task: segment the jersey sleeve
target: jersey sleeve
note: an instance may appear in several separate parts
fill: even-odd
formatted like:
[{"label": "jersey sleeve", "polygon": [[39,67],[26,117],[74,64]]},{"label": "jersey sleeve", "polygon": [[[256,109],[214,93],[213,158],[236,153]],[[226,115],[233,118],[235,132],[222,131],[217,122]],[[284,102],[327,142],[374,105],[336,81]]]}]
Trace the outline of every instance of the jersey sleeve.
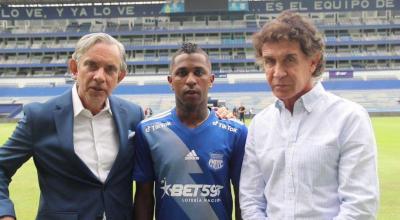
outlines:
[{"label": "jersey sleeve", "polygon": [[246,140],[247,134],[247,128],[244,124],[238,129],[238,133],[233,147],[232,156],[230,162],[230,176],[232,183],[235,187],[238,187],[239,185],[241,168],[243,159]]},{"label": "jersey sleeve", "polygon": [[134,160],[133,179],[140,182],[154,181],[154,172],[152,159],[150,149],[149,151],[149,146],[143,134],[142,126],[143,125],[139,124],[136,129],[135,142],[134,144],[135,150]]}]

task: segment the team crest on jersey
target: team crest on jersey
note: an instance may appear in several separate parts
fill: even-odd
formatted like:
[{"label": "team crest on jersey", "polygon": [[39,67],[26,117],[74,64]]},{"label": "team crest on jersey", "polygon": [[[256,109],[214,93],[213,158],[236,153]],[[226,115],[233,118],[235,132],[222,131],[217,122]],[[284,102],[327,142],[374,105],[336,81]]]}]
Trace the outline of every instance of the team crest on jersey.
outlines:
[{"label": "team crest on jersey", "polygon": [[210,158],[208,162],[208,166],[212,169],[217,170],[221,169],[224,165],[224,161],[223,160],[224,155],[221,153],[211,153],[210,156]]}]

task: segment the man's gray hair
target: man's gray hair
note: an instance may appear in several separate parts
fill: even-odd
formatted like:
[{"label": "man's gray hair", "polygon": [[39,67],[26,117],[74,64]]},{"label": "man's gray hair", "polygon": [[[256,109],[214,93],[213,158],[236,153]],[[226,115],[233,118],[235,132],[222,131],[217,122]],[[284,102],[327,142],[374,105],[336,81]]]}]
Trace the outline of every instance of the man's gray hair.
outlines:
[{"label": "man's gray hair", "polygon": [[125,47],[124,47],[122,43],[121,43],[113,37],[108,34],[104,33],[92,33],[90,34],[85,35],[81,38],[80,38],[76,45],[74,53],[72,55],[72,59],[78,62],[81,56],[87,52],[91,47],[98,43],[105,43],[115,45],[117,46],[120,52],[121,62],[120,67],[121,71],[127,72],[126,55]]}]

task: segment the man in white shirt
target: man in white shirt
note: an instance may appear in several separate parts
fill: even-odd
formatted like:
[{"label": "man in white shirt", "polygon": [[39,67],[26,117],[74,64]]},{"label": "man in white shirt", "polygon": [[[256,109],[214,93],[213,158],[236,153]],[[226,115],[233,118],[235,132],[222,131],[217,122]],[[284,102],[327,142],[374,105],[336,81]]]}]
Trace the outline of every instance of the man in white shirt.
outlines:
[{"label": "man in white shirt", "polygon": [[296,13],[285,11],[274,20],[264,26],[253,38],[256,54],[265,71],[268,82],[277,101],[256,115],[250,124],[241,174],[240,189],[240,205],[243,219],[267,219],[278,220],[294,219],[321,220],[358,219],[363,220],[376,219],[379,193],[378,188],[376,146],[374,135],[368,113],[359,105],[326,92],[318,79],[322,72],[324,44],[314,25]]},{"label": "man in white shirt", "polygon": [[13,204],[9,197],[8,187],[12,176],[21,165],[32,156],[37,170],[40,189],[40,199],[37,220],[60,220],[133,219],[132,175],[134,150],[132,137],[136,126],[143,118],[143,112],[139,106],[110,95],[126,74],[127,70],[124,46],[110,35],[103,33],[95,33],[83,36],[78,42],[69,64],[69,68],[76,80],[76,84],[67,92],[44,103],[34,103],[24,106],[24,117],[18,124],[13,134],[0,150],[0,220],[16,219]]}]

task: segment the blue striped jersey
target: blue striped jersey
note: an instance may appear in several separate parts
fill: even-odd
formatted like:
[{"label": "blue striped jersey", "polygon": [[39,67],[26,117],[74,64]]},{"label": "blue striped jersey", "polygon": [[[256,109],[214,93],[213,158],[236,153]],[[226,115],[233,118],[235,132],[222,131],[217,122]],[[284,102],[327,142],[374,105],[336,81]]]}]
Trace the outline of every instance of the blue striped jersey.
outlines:
[{"label": "blue striped jersey", "polygon": [[238,187],[246,137],[248,129],[241,122],[230,120],[220,120],[212,110],[209,116],[199,127],[189,128],[180,122],[176,114],[177,110],[173,109],[141,122],[136,129],[136,146],[135,162],[133,177],[138,182],[155,181],[156,215],[157,220],[185,219],[196,220],[230,220],[232,215],[232,207],[231,182],[234,187]]}]

